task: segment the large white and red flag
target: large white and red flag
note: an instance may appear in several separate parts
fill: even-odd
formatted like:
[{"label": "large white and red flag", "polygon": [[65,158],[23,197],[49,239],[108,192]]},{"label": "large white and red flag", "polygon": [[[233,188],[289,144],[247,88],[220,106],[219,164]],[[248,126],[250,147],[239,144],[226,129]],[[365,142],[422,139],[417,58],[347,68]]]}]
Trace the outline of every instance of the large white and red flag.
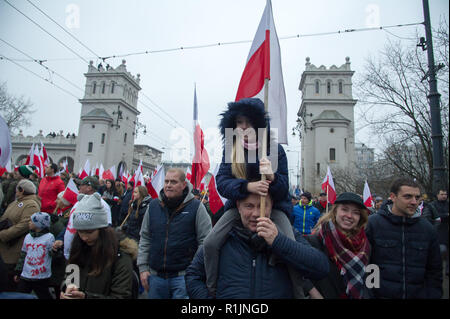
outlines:
[{"label": "large white and red flag", "polygon": [[33,143],[31,147],[25,162],[24,165],[33,165],[33,160],[34,148],[35,144]]},{"label": "large white and red flag", "polygon": [[194,189],[199,189],[201,181],[208,171],[210,167],[210,163],[208,154],[206,149],[204,146],[204,135],[199,123],[198,118],[198,108],[197,104],[196,87],[194,90],[194,109],[193,113],[194,129],[194,138],[195,152],[192,164],[192,176],[190,181]]},{"label": "large white and red flag", "polygon": [[188,167],[186,173],[186,179],[190,181],[191,181],[192,175],[191,169],[192,168]]},{"label": "large white and red flag", "polygon": [[75,183],[72,178],[71,178],[68,183],[63,195],[63,198],[70,202],[73,206],[77,202],[78,190],[78,189]]},{"label": "large white and red flag", "polygon": [[80,180],[81,179],[83,179],[88,176],[89,176],[90,172],[90,164],[89,159],[87,159],[81,172],[79,175]]},{"label": "large white and red flag", "polygon": [[164,186],[165,173],[164,166],[162,165],[157,166],[157,171],[154,175],[149,183],[147,183],[147,188],[149,195],[153,198],[158,198],[159,194],[159,193]]},{"label": "large white and red flag", "polygon": [[115,180],[115,165],[109,169],[103,172],[103,174],[101,176],[102,179],[107,180]]},{"label": "large white and red flag", "polygon": [[43,162],[44,166],[48,166],[46,165],[50,164],[50,162],[48,157],[47,152],[44,145],[42,141],[40,141],[41,145],[40,155],[43,159]]},{"label": "large white and red flag", "polygon": [[336,199],[336,190],[334,184],[332,175],[329,166],[327,166],[327,173],[322,183],[322,190],[324,190],[327,194],[327,201],[333,205]]},{"label": "large white and red flag", "polygon": [[208,185],[209,195],[209,201],[210,209],[213,214],[217,213],[217,211],[223,207],[226,201],[226,199],[221,196],[217,191],[216,176],[218,172],[220,163],[218,164],[214,170]]},{"label": "large white and red flag", "polygon": [[42,178],[45,176],[45,173],[43,160],[40,155],[39,145],[35,145],[35,147],[33,155],[33,165],[36,167],[37,175]]},{"label": "large white and red flag", "polygon": [[246,98],[256,97],[264,101],[264,79],[270,79],[268,93],[268,112],[271,119],[271,128],[278,129],[278,143],[287,144],[287,105],[283,77],[282,72],[280,48],[273,17],[271,1],[267,0],[266,6],[251,47],[247,60],[239,85],[236,97],[236,101]]},{"label": "large white and red flag", "polygon": [[0,177],[7,171],[11,171],[11,161],[12,147],[9,128],[5,120],[0,115]]},{"label": "large white and red flag", "polygon": [[363,193],[363,197],[364,205],[368,208],[374,207],[373,206],[373,199],[368,185],[367,181],[365,181]]}]

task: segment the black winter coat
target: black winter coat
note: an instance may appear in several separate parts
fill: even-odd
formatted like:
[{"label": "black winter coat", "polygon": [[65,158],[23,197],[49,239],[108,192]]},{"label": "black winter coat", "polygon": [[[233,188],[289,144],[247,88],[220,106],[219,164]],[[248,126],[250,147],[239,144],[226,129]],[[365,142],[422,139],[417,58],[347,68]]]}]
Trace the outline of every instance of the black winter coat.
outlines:
[{"label": "black winter coat", "polygon": [[435,229],[428,221],[422,218],[408,218],[395,215],[391,213],[391,205],[387,205],[376,214],[370,216],[366,231],[372,249],[371,253],[370,264],[376,264],[380,271],[380,288],[373,288],[370,292],[374,298],[408,299],[419,298],[442,298],[442,265],[438,239]]},{"label": "black winter coat", "polygon": [[148,206],[152,199],[149,195],[143,199],[143,200],[139,206],[138,216],[136,218],[136,212],[138,207],[137,205],[137,201],[132,202],[132,210],[128,218],[125,227],[124,225],[126,235],[131,238],[138,242],[139,242],[140,238],[140,233],[142,222]]}]

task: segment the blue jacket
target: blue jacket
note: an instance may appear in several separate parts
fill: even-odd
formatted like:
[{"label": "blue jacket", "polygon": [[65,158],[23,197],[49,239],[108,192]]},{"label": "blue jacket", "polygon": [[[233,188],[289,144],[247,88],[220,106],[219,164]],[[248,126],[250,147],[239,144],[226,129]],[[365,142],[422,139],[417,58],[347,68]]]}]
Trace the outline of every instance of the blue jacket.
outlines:
[{"label": "blue jacket", "polygon": [[[246,163],[247,175],[247,179],[240,179],[233,177],[232,172],[231,163],[226,163],[225,158],[225,151],[216,178],[217,188],[218,192],[224,197],[228,199],[225,205],[224,211],[225,211],[236,206],[236,200],[244,199],[250,194],[247,189],[248,180],[258,180],[262,177],[259,173],[259,159],[256,155],[256,163]],[[278,164],[277,171],[274,173],[275,177],[274,181],[270,183],[269,190],[274,203],[273,209],[278,209],[286,213],[289,218],[293,209],[289,192],[289,187],[288,166],[286,154],[281,144],[278,144]]]},{"label": "blue jacket", "polygon": [[[278,234],[273,243],[271,250],[276,257],[275,265],[269,265],[269,254],[265,252],[256,252],[245,239],[238,235],[233,228],[220,252],[219,269],[217,284],[216,299],[246,299],[250,298],[263,299],[270,299],[293,298],[292,285],[286,264],[292,265],[307,278],[320,279],[326,276],[329,270],[329,266],[326,256],[318,250],[312,247],[298,232],[294,231],[296,235],[296,241],[291,240],[282,234]],[[211,298],[205,283],[206,279],[204,264],[203,246],[200,247],[191,264],[187,269],[185,278],[187,290],[190,298],[198,298],[202,299]]]},{"label": "blue jacket", "polygon": [[380,209],[377,213],[370,216],[366,230],[366,234],[372,248],[371,253],[370,264],[377,264],[380,270],[380,288],[371,289],[372,296],[376,298],[397,298],[401,299],[418,298],[442,298],[442,265],[438,239],[436,231],[428,221],[422,218],[408,218],[395,215],[391,213],[391,205],[385,205],[384,209]]},{"label": "blue jacket", "polygon": [[294,206],[293,210],[292,219],[294,227],[302,234],[311,234],[311,230],[316,224],[320,217],[320,211],[316,208],[310,203],[305,206],[299,205],[302,203],[298,203],[300,204]]}]

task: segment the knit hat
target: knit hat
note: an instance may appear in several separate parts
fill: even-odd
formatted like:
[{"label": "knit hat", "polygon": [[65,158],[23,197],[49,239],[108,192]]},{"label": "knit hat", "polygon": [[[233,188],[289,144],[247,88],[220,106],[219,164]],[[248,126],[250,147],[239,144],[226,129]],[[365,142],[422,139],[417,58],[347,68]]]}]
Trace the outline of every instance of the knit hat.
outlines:
[{"label": "knit hat", "polygon": [[63,192],[58,193],[57,198],[59,198],[65,206],[69,206],[72,204],[67,200],[63,197],[63,196],[65,192],[66,191],[61,191]]},{"label": "knit hat", "polygon": [[87,230],[103,228],[108,226],[108,220],[107,213],[102,204],[100,194],[96,193],[91,195],[79,194],[78,197],[78,203],[73,213],[73,228],[79,230]]},{"label": "knit hat", "polygon": [[19,187],[23,189],[25,193],[30,194],[36,194],[36,187],[30,180],[26,179],[23,179],[19,181],[16,188],[20,188]]},{"label": "knit hat", "polygon": [[18,168],[18,171],[21,176],[25,178],[27,178],[33,173],[36,168],[35,166],[31,165],[23,165]]},{"label": "knit hat", "polygon": [[36,212],[31,216],[31,220],[32,222],[37,228],[42,229],[46,229],[50,227],[50,223],[51,219],[49,214],[44,212]]}]

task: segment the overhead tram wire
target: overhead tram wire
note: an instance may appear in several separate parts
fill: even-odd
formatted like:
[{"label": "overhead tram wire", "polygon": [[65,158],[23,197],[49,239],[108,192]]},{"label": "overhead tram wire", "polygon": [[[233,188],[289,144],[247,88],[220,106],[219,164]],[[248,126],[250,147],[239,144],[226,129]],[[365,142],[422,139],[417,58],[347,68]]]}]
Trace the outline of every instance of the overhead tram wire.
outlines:
[{"label": "overhead tram wire", "polygon": [[[161,53],[194,49],[198,49],[211,47],[218,46],[230,45],[246,43],[250,43],[254,40],[240,40],[242,41],[220,42],[202,45],[198,45],[184,46],[173,48],[154,50],[149,50],[129,53],[110,55],[111,56],[102,57],[100,58],[104,61],[111,58],[119,58],[138,55]],[[386,29],[392,28],[405,27],[423,24],[425,22],[418,22],[416,23],[412,23],[400,24],[384,26],[364,28],[357,28],[334,31],[329,32],[325,32],[306,34],[299,34],[290,36],[280,37],[279,36],[279,40],[284,40],[300,38],[330,35],[339,34],[345,34],[357,32],[374,31],[386,31]]]},{"label": "overhead tram wire", "polygon": [[[95,52],[68,31],[56,21],[36,5],[32,2],[33,1],[28,0],[26,1],[30,4],[54,23],[66,33],[70,36],[85,48],[89,51],[94,54],[96,58],[101,59],[104,61],[106,60]],[[159,109],[179,126],[184,127],[180,123],[167,113],[153,101],[146,95],[142,92],[143,95],[154,105]],[[166,122],[171,126],[175,128],[177,127],[168,123],[167,121],[167,120],[162,118],[158,113],[153,111],[149,106],[145,104],[141,101],[138,101],[147,108],[154,113],[164,121]]]},{"label": "overhead tram wire", "polygon": [[76,96],[69,91],[61,87],[49,80],[43,77],[23,66],[5,56],[1,54],[0,55],[0,59],[4,59],[16,65],[34,75],[39,78],[53,85],[64,92],[72,96],[78,100],[80,98]]},{"label": "overhead tram wire", "polygon": [[43,64],[44,61],[35,59],[23,51],[17,48],[11,44],[1,38],[0,37],[0,41],[1,41],[17,51],[21,53],[31,59],[39,65],[46,69],[48,71],[58,76],[64,80],[68,83],[82,92],[84,92],[84,90],[69,80],[52,69]]},{"label": "overhead tram wire", "polygon": [[87,46],[71,33],[68,31],[56,21],[32,2],[33,1],[27,0],[27,2],[31,4],[34,7],[40,12],[53,22],[58,26],[66,33],[76,41],[89,51],[94,54],[97,58],[101,59],[99,55]]},{"label": "overhead tram wire", "polygon": [[42,26],[29,17],[13,5],[6,0],[2,0],[5,2],[14,9],[25,17],[34,24],[40,29],[56,40],[56,41],[62,45],[70,51],[77,56],[83,61],[87,64],[89,64],[89,61],[87,60],[65,44],[60,40],[53,35],[42,27]]}]

